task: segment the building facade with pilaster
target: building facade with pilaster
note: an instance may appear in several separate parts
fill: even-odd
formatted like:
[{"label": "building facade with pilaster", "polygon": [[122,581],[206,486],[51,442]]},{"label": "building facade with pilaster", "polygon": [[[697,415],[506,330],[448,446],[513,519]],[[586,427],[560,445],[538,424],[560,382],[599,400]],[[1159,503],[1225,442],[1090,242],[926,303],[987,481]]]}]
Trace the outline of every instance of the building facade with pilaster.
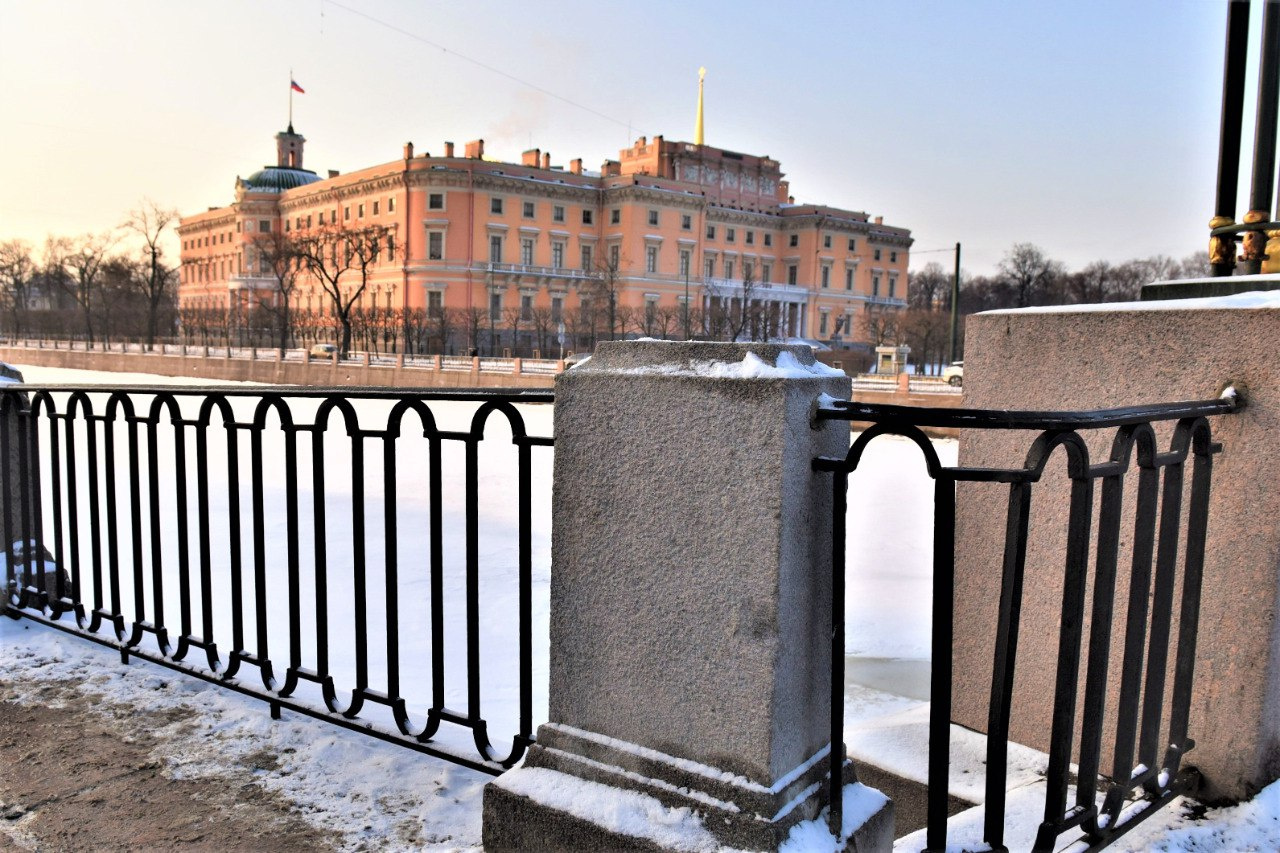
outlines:
[{"label": "building facade with pilaster", "polygon": [[[551,153],[532,148],[515,164],[487,158],[482,139],[427,154],[406,143],[400,159],[350,173],[322,176],[303,168],[304,138],[291,127],[277,136],[277,163],[236,181],[234,203],[182,218],[179,230],[182,249],[180,308],[184,313],[225,311],[234,321],[283,298],[263,249],[328,233],[342,245],[358,235],[376,234],[374,251],[356,275],[349,268],[337,287],[358,311],[424,316],[438,324],[437,348],[445,352],[548,354],[559,347],[581,350],[602,338],[628,336],[725,339],[806,338],[839,348],[866,347],[879,316],[905,308],[910,231],[861,212],[794,201],[777,160],[699,144],[643,137],[595,172],[584,170],[581,158],[555,165]],[[333,309],[322,282],[303,268],[288,295],[295,316],[323,315]]]}]

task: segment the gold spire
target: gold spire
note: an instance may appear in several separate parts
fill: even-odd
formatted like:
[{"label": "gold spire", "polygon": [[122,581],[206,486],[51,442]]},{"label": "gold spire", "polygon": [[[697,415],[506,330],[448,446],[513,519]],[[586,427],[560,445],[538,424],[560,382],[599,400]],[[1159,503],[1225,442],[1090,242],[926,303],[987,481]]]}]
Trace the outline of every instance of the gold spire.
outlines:
[{"label": "gold spire", "polygon": [[705,144],[704,137],[704,119],[703,96],[703,82],[706,72],[705,66],[699,69],[699,86],[697,112],[695,131],[694,143],[701,146]]}]

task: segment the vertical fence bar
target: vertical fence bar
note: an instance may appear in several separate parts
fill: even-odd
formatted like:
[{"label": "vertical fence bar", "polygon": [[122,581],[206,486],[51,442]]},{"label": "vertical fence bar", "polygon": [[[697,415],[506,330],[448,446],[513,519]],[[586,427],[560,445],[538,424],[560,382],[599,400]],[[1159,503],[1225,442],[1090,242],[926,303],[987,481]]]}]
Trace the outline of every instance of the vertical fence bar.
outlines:
[{"label": "vertical fence bar", "polygon": [[163,565],[162,527],[160,513],[159,479],[158,418],[160,409],[157,404],[153,404],[151,413],[147,420],[148,442],[148,486],[149,490],[151,565],[152,572],[153,622],[159,647],[163,653],[168,654],[165,622],[163,592],[164,588]]},{"label": "vertical fence bar", "polygon": [[[1236,214],[1240,153],[1241,147],[1249,14],[1249,0],[1231,0],[1228,9],[1218,167],[1214,217],[1210,224],[1210,228],[1233,224]],[[1236,262],[1234,238],[1229,236],[1210,238],[1210,260],[1214,276],[1231,276]]]},{"label": "vertical fence bar", "polygon": [[353,715],[357,711],[369,686],[368,665],[368,638],[367,553],[365,545],[366,526],[364,444],[364,435],[355,423],[354,416],[349,429],[351,441],[352,469],[352,500],[351,504],[352,522],[354,589],[353,608],[354,612],[356,687],[352,706],[347,713]]},{"label": "vertical fence bar", "polygon": [[329,680],[328,638],[327,544],[324,532],[326,520],[324,464],[324,427],[318,416],[312,434],[313,532],[313,543],[315,556],[316,612],[316,635],[317,675],[323,681]]},{"label": "vertical fence bar", "polygon": [[186,423],[182,417],[176,400],[173,401],[172,421],[175,432],[174,446],[175,464],[175,501],[179,603],[180,631],[174,659],[185,657],[192,631],[189,535],[188,488],[186,439]]},{"label": "vertical fence bar", "polygon": [[1058,661],[1055,685],[1044,817],[1033,849],[1050,850],[1062,824],[1068,795],[1078,684],[1092,513],[1092,481],[1089,477],[1087,451],[1081,440],[1078,446],[1067,444],[1068,452],[1079,456],[1069,460],[1069,465],[1077,469],[1072,476],[1066,555],[1057,656]]},{"label": "vertical fence bar", "polygon": [[250,451],[252,534],[255,631],[255,657],[263,684],[269,689],[273,687],[270,670],[266,578],[266,561],[262,434],[265,428],[256,418],[250,434]]},{"label": "vertical fence bar", "polygon": [[122,605],[120,591],[119,550],[118,522],[116,500],[117,493],[116,473],[118,469],[116,463],[114,422],[110,415],[112,410],[109,403],[104,424],[105,463],[106,489],[108,498],[106,502],[107,530],[107,559],[111,606],[118,638],[123,639]]},{"label": "vertical fence bar", "polygon": [[1115,586],[1118,562],[1124,474],[1132,446],[1132,429],[1121,428],[1113,441],[1111,463],[1114,468],[1102,481],[1087,665],[1086,670],[1076,805],[1078,810],[1088,813],[1087,827],[1091,833],[1097,833],[1096,808],[1097,777],[1099,771],[1114,609]]},{"label": "vertical fence bar", "polygon": [[1184,575],[1170,725],[1169,745],[1164,764],[1171,776],[1178,771],[1182,757],[1191,746],[1187,736],[1191,701],[1205,550],[1206,546],[1213,447],[1210,438],[1210,429],[1206,421],[1200,429],[1201,446],[1197,441],[1193,465]]},{"label": "vertical fence bar", "polygon": [[231,598],[232,636],[231,666],[228,674],[235,671],[245,654],[243,593],[243,548],[241,519],[239,441],[240,427],[234,421],[227,426],[228,451],[227,456],[228,480],[228,533],[230,552],[229,567]]},{"label": "vertical fence bar", "polygon": [[90,551],[95,588],[94,599],[93,630],[97,630],[104,612],[102,572],[103,565],[101,549],[101,507],[99,483],[97,433],[96,422],[98,417],[93,415],[86,398],[85,404],[86,448],[88,484]]},{"label": "vertical fence bar", "polygon": [[440,723],[439,714],[445,707],[445,680],[443,570],[442,445],[438,432],[433,431],[429,441],[430,564],[431,664],[432,698],[428,727],[425,733],[429,736]]},{"label": "vertical fence bar", "polygon": [[527,438],[521,438],[518,447],[519,574],[519,711],[520,723],[518,740],[511,756],[516,757],[530,741],[533,728],[532,693],[532,537],[531,448]]},{"label": "vertical fence bar", "polygon": [[838,840],[842,839],[843,819],[843,783],[844,739],[843,730],[844,700],[844,649],[846,545],[846,527],[848,472],[841,466],[832,471],[833,488],[832,513],[832,571],[830,649],[830,746],[828,770],[829,827],[832,834]]},{"label": "vertical fence bar", "polygon": [[1146,774],[1154,775],[1161,754],[1159,748],[1172,616],[1172,608],[1177,565],[1183,486],[1183,462],[1179,460],[1165,466],[1150,626],[1147,669],[1143,694],[1143,715],[1140,729],[1138,760],[1146,768]]},{"label": "vertical fence bar", "polygon": [[1031,496],[1031,483],[1021,480],[1010,485],[996,642],[994,656],[988,717],[987,764],[984,828],[984,839],[994,850],[1003,849],[1006,793],[1008,738],[1028,533]]},{"label": "vertical fence bar", "polygon": [[945,850],[949,795],[950,737],[954,627],[955,533],[956,483],[950,476],[939,471],[934,483],[933,591],[932,616],[930,708],[928,758],[927,846],[929,850]]},{"label": "vertical fence bar", "polygon": [[384,533],[384,568],[386,636],[386,672],[388,697],[393,700],[400,698],[399,645],[398,551],[397,532],[397,468],[395,458],[395,438],[388,434],[382,436],[383,448],[383,470],[384,492],[383,511]]},{"label": "vertical fence bar", "polygon": [[17,509],[11,499],[14,489],[12,465],[12,424],[17,420],[17,394],[6,390],[0,397],[0,492],[3,504],[3,516],[0,520],[4,542],[3,551],[6,556],[5,594],[8,599],[12,593],[13,599],[20,604],[24,601],[24,580],[13,559],[15,551],[13,547],[16,524],[15,514]]},{"label": "vertical fence bar", "polygon": [[479,571],[478,514],[478,439],[474,434],[467,437],[465,444],[465,499],[466,563],[465,596],[466,629],[468,720],[474,723],[480,721],[480,660],[479,637],[479,600],[478,577]]},{"label": "vertical fence bar", "polygon": [[298,474],[297,431],[290,419],[288,426],[282,422],[281,427],[285,434],[285,476],[287,568],[289,624],[288,629],[289,655],[286,681],[291,692],[296,680],[296,675],[302,664],[301,639],[301,600],[299,544]]},{"label": "vertical fence bar", "polygon": [[1158,508],[1159,469],[1155,468],[1154,435],[1148,430],[1138,437],[1139,474],[1134,525],[1134,534],[1117,721],[1111,778],[1115,785],[1107,793],[1103,808],[1110,824],[1114,825],[1129,790],[1138,725],[1153,559]]},{"label": "vertical fence bar", "polygon": [[[1245,223],[1259,223],[1268,221],[1270,213],[1274,185],[1277,126],[1277,107],[1280,102],[1280,0],[1267,0],[1264,11],[1261,58],[1259,71],[1254,152],[1249,209],[1244,216]],[[1265,253],[1266,235],[1260,231],[1247,231],[1244,236],[1242,257],[1245,274],[1259,274]]]},{"label": "vertical fence bar", "polygon": [[22,544],[23,565],[29,584],[36,588],[39,606],[44,607],[49,600],[42,556],[38,551],[33,552],[34,544],[32,538],[32,516],[33,490],[36,486],[31,469],[33,461],[31,435],[34,431],[30,418],[29,406],[22,396],[15,399],[15,417],[18,435],[18,480],[20,485],[18,497],[18,509],[19,517],[18,530]]}]

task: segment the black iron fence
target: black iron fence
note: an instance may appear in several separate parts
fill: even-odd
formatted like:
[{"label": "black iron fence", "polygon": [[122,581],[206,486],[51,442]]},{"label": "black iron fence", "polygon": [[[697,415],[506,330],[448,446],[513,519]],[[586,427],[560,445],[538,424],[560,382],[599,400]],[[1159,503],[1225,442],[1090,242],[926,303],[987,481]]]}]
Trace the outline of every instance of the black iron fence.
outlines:
[{"label": "black iron fence", "polygon": [[[842,458],[816,458],[814,469],[831,473],[834,483],[831,743],[843,743],[845,526],[848,482],[870,441],[885,434],[904,436],[918,445],[934,483],[932,658],[928,772],[927,851],[946,850],[947,833],[955,589],[955,528],[957,482],[1008,484],[1007,514],[987,730],[984,840],[994,850],[1005,849],[1006,764],[1033,491],[1055,450],[1063,448],[1070,487],[1055,683],[1044,811],[1034,850],[1051,850],[1060,834],[1078,826],[1090,845],[1105,846],[1188,787],[1195,777],[1181,762],[1194,743],[1188,733],[1212,460],[1221,447],[1213,442],[1209,417],[1235,412],[1242,403],[1230,394],[1219,400],[1084,412],[1032,412],[918,408],[835,402],[818,409],[818,419],[873,422]],[[921,427],[1038,431],[1021,466],[1004,468],[944,466]],[[1137,464],[1129,590],[1111,768],[1101,768],[1116,583],[1120,550],[1125,476]],[[843,753],[832,750],[830,777],[831,827],[840,836]],[[1115,429],[1107,459],[1093,462],[1081,431]],[[1074,802],[1069,804],[1081,664],[1086,668]],[[1094,554],[1087,660],[1081,660],[1091,550]],[[1154,423],[1175,421],[1168,451],[1160,451]],[[1173,657],[1169,725],[1162,729],[1170,653]],[[1176,648],[1170,648],[1175,589],[1181,589]],[[1183,511],[1184,469],[1190,461],[1189,506]],[[1096,533],[1092,530],[1096,484],[1102,485]],[[1135,796],[1145,800],[1145,811],[1125,808]]]},{"label": "black iron fence", "polygon": [[[294,387],[7,387],[0,390],[0,461],[4,514],[6,612],[76,634],[135,656],[203,678],[269,702],[274,717],[285,708],[492,773],[513,765],[533,740],[532,632],[535,546],[543,582],[547,574],[545,543],[535,543],[534,512],[550,512],[547,500],[534,505],[534,480],[549,480],[551,438],[529,435],[525,425],[534,405],[552,403],[551,392],[336,391]],[[491,678],[511,744],[495,748],[485,710],[484,673],[505,666],[502,678]]]}]

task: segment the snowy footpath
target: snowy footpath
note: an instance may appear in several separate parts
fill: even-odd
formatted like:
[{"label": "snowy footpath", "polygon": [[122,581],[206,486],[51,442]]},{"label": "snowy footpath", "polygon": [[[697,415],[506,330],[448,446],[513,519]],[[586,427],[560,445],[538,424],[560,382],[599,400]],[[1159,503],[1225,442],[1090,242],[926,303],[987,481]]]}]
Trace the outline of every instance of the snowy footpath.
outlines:
[{"label": "snowy footpath", "polygon": [[[282,720],[272,721],[264,703],[143,661],[124,666],[116,652],[31,622],[0,619],[0,850],[479,850],[481,794],[487,775],[285,711]],[[865,750],[907,762],[923,752],[921,720],[927,715],[930,483],[911,443],[887,437],[876,441],[850,492],[846,732],[852,754]],[[1220,810],[1177,801],[1119,842],[1112,850],[1280,850],[1280,785],[1272,785],[1250,803]],[[1020,782],[1029,805],[1009,830],[1011,840],[1034,832],[1036,764],[1033,754],[1010,780]],[[819,821],[799,825],[785,848],[791,853],[836,850],[835,841]],[[99,382],[105,375],[22,367],[30,382]],[[173,381],[149,376],[112,376],[117,384]],[[955,461],[955,442],[937,443],[944,463]],[[687,850],[709,849],[705,840],[687,838]],[[534,669],[545,674],[545,650]],[[536,707],[546,707],[542,685]]]}]

